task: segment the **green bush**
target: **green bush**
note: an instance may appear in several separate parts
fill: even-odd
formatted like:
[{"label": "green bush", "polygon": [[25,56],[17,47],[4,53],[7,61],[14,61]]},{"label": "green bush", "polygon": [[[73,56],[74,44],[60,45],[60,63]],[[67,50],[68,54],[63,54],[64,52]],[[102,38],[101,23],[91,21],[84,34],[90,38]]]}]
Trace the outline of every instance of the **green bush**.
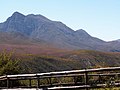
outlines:
[{"label": "green bush", "polygon": [[6,53],[8,52],[5,50],[4,51],[0,53],[0,75],[7,75],[16,74],[20,73],[20,69],[18,65],[19,60],[14,58],[13,57],[13,52]]}]

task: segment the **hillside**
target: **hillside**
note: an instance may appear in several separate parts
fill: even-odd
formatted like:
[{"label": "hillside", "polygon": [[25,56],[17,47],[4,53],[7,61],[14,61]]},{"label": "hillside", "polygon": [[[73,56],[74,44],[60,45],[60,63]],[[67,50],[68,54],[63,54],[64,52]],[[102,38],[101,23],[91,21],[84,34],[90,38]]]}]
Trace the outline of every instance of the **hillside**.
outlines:
[{"label": "hillside", "polygon": [[76,61],[76,60],[81,63],[82,68],[84,65],[84,69],[86,67],[90,68],[93,67],[105,67],[109,66],[107,67],[112,66],[119,66],[120,64],[120,53],[105,52],[94,51],[86,50],[77,50],[79,51],[74,51],[69,53],[69,54],[62,56],[65,58]]},{"label": "hillside", "polygon": [[61,56],[38,56],[34,55],[36,56],[29,55],[25,58],[24,56],[21,61],[21,62],[20,66],[21,65],[23,69],[23,73],[27,73],[27,72],[31,73],[42,72],[55,71],[70,70],[81,69],[90,68],[107,67],[120,66],[120,53],[108,53],[95,51],[85,50],[82,50],[78,51],[68,52]]},{"label": "hillside", "polygon": [[[8,51],[5,50],[5,52],[0,52],[0,63],[3,63],[5,65],[5,67],[4,66],[2,68],[0,67],[0,69],[2,69],[4,75],[4,69],[5,69],[5,73],[6,71],[13,74],[14,73],[9,71],[10,68],[13,67],[13,72],[15,67],[12,66],[11,63],[15,63],[13,61],[17,61],[17,65],[18,65],[17,67],[19,67],[18,69],[20,70],[17,70],[18,73],[41,73],[41,72],[51,72],[51,71],[76,70],[76,69],[86,69],[86,68],[98,68],[98,67],[114,67],[114,66],[120,66],[120,53],[115,53],[115,52],[99,52],[99,51],[91,51],[91,50],[77,50],[77,51],[65,51],[64,53],[63,51],[56,51],[56,53],[55,52],[50,52],[48,54],[46,52],[48,52],[48,51],[44,52],[40,54],[21,53],[21,54],[16,53],[16,51],[13,51],[13,54],[11,53],[11,51],[8,52]],[[6,54],[10,52],[10,54]],[[7,65],[10,64],[11,66]],[[24,50],[21,50],[21,51],[24,51]],[[5,64],[5,63],[8,63],[8,64]],[[33,51],[32,49],[31,51]],[[3,61],[5,61],[5,63]]]}]

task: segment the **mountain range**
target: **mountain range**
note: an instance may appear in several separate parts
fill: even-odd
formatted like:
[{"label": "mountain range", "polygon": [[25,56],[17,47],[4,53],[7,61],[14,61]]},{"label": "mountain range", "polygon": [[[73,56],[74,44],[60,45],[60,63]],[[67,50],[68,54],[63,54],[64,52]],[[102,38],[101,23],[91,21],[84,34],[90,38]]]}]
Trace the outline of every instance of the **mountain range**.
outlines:
[{"label": "mountain range", "polygon": [[81,29],[77,30],[74,30],[70,28],[63,23],[59,21],[53,21],[41,15],[33,15],[35,14],[24,15],[18,12],[14,12],[11,17],[8,18],[5,22],[1,23],[0,22],[0,48],[2,48],[1,46],[5,46],[6,45],[11,46],[15,45],[18,49],[18,46],[23,45],[24,48],[28,47],[24,45],[29,45],[27,46],[33,48],[36,46],[38,50],[38,47],[42,47],[40,49],[44,47],[44,49],[47,48],[52,48],[64,50],[82,50],[80,49],[91,50],[103,51],[112,52],[120,52],[120,40],[113,41],[107,42],[100,39],[92,36],[88,34],[85,30]]}]

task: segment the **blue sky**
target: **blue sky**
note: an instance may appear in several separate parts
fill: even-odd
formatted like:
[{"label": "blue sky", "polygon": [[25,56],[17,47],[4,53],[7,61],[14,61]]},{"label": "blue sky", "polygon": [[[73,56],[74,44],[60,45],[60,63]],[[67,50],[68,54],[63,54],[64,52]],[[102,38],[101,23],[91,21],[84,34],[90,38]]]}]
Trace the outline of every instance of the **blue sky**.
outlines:
[{"label": "blue sky", "polygon": [[17,11],[26,15],[29,14],[39,14],[43,15],[52,20],[59,21],[63,22],[65,24],[71,28],[75,30],[82,29],[86,30],[89,34],[95,37],[97,37],[106,41],[117,40],[115,39],[120,39],[120,0],[0,0],[0,22],[1,22],[5,21],[8,17],[12,15],[13,12]]}]

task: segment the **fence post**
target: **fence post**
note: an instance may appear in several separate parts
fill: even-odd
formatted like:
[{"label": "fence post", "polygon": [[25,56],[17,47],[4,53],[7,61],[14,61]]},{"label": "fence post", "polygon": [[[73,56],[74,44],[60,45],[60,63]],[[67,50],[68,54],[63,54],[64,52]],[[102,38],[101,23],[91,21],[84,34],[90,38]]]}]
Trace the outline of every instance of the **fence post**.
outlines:
[{"label": "fence post", "polygon": [[9,79],[6,75],[7,81],[7,88],[9,88]]},{"label": "fence post", "polygon": [[31,79],[29,79],[29,87],[31,87]]},{"label": "fence post", "polygon": [[40,76],[37,76],[37,87],[38,89],[40,84],[39,77]]},{"label": "fence post", "polygon": [[49,79],[50,86],[52,86],[52,81],[50,76]]},{"label": "fence post", "polygon": [[88,73],[89,72],[85,71],[85,82],[86,88],[84,89],[88,90],[88,86],[87,88],[88,82]]},{"label": "fence post", "polygon": [[99,83],[101,83],[101,75],[99,75]]},{"label": "fence post", "polygon": [[74,77],[74,83],[76,86],[77,82],[77,77],[74,76],[73,79]]},{"label": "fence post", "polygon": [[88,72],[85,71],[85,85],[89,84],[88,83]]}]

